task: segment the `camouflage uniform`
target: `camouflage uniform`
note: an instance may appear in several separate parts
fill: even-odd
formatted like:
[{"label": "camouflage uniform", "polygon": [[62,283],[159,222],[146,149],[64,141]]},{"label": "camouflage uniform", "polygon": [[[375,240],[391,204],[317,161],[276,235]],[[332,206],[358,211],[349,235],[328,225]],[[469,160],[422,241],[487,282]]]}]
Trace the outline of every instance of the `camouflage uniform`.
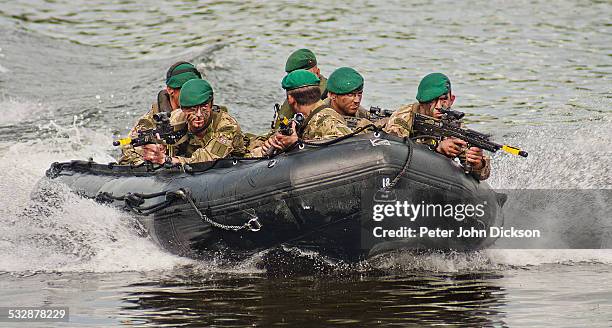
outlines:
[{"label": "camouflage uniform", "polygon": [[[414,114],[418,112],[418,113],[429,116],[434,116],[430,111],[425,112],[421,110],[418,102],[413,104],[402,106],[389,117],[389,120],[383,130],[387,133],[396,135],[400,137],[410,137],[414,130],[412,129]],[[490,175],[491,168],[490,163],[490,158],[487,156],[483,156],[484,166],[478,170],[474,170],[471,172],[476,179],[481,180],[486,180]],[[463,153],[459,155],[461,161],[465,161],[465,154]],[[416,142],[423,143],[427,142],[420,139]]]},{"label": "camouflage uniform", "polygon": [[[311,113],[311,117],[306,119],[301,129],[298,134],[301,139],[306,141],[315,140],[330,139],[337,138],[352,133],[352,130],[348,127],[344,117],[328,106],[324,101],[321,100],[316,103],[315,108]],[[261,157],[265,156],[262,147],[263,143],[277,131],[271,130],[268,134],[257,137],[257,144],[251,143],[248,156],[253,157]]]},{"label": "camouflage uniform", "polygon": [[319,101],[316,105],[312,113],[311,111],[310,117],[306,118],[305,125],[301,130],[301,138],[304,140],[320,140],[340,137],[352,133],[352,130],[348,127],[344,118],[333,109],[326,105],[324,101]]},{"label": "camouflage uniform", "polygon": [[[198,135],[189,132],[174,145],[170,146],[168,151],[170,155],[178,159],[180,163],[187,164],[210,161],[220,158],[224,158],[229,156],[236,157],[243,157],[245,152],[243,136],[238,122],[224,110],[218,106],[214,106],[211,118],[211,122],[205,130]],[[176,128],[185,127],[185,115],[179,110],[172,113],[171,120],[172,125]]]},{"label": "camouflage uniform", "polygon": [[[344,120],[344,124],[352,130],[358,129],[359,128],[374,123],[370,119],[370,115],[368,110],[361,106],[360,106],[356,112],[355,116],[341,115]],[[322,101],[328,107],[333,109],[331,106],[331,99],[328,98]]]},{"label": "camouflage uniform", "polygon": [[[150,110],[145,114],[139,118],[137,122],[127,135],[131,138],[134,138],[138,136],[138,130],[148,130],[156,127],[156,122],[152,116],[163,111],[170,113],[173,110],[171,106],[169,96],[165,89],[158,93],[158,97],[157,101],[153,103]],[[127,165],[131,164],[134,165],[138,165],[142,163],[143,152],[141,148],[135,148],[130,145],[121,146],[122,155],[118,162],[120,164]]]},{"label": "camouflage uniform", "polygon": [[[387,133],[393,134],[402,137],[409,137],[412,132],[412,128],[414,113],[418,112],[420,107],[418,102],[413,104],[407,105],[401,107],[397,110],[390,116],[388,121],[383,130]],[[420,113],[424,115],[432,116],[432,113]]]},{"label": "camouflage uniform", "polygon": [[[294,115],[286,99],[285,99],[283,103],[280,108],[278,115],[275,115],[275,120],[273,123],[273,129],[279,129],[280,123],[285,117],[289,119],[293,117]],[[322,100],[327,98],[327,93],[326,89],[327,85],[327,80],[324,76],[320,76],[320,82],[319,87],[321,91],[322,96],[321,97]]]}]

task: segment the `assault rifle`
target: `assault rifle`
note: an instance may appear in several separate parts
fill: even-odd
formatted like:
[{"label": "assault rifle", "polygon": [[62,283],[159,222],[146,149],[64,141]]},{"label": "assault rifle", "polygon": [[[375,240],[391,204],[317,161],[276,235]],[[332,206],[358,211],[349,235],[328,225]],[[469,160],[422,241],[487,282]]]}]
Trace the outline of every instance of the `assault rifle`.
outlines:
[{"label": "assault rifle", "polygon": [[[305,119],[303,114],[298,113],[290,120],[285,117],[280,122],[278,132],[286,136],[291,136],[294,132],[292,126],[292,122],[295,122],[295,127],[296,131],[300,131]],[[277,151],[277,149],[271,146],[266,153],[266,155],[270,156],[274,155]]]},{"label": "assault rifle", "polygon": [[425,137],[434,138],[440,140],[449,137],[453,137],[464,140],[468,145],[468,147],[476,147],[493,152],[500,150],[500,149],[514,155],[527,157],[528,153],[516,147],[496,143],[490,140],[491,136],[474,130],[461,128],[459,120],[448,118],[437,119],[417,113],[414,113],[413,128],[416,138]]},{"label": "assault rifle", "polygon": [[458,121],[462,119],[465,115],[465,113],[463,112],[458,111],[450,109],[442,108],[438,109],[438,110],[442,115],[442,119],[447,119],[453,121]]},{"label": "assault rifle", "polygon": [[279,118],[280,113],[281,109],[281,105],[277,103],[275,103],[274,106],[274,114],[273,119],[271,122],[270,128],[273,129],[275,128],[276,123]]},{"label": "assault rifle", "polygon": [[148,144],[164,143],[170,145],[174,144],[185,135],[185,131],[174,131],[174,129],[170,122],[169,114],[165,112],[161,112],[153,115],[153,117],[156,123],[156,128],[145,130],[137,130],[137,137],[133,138],[129,137],[117,140],[113,142],[114,146],[130,145],[134,147],[139,147]]},{"label": "assault rifle", "polygon": [[296,130],[299,131],[305,119],[303,114],[297,112],[291,120],[286,119],[288,118],[283,118],[280,123],[279,126],[279,132],[284,135],[289,136],[293,134],[292,123],[293,122],[297,123],[296,124]]},{"label": "assault rifle", "polygon": [[[393,110],[385,109],[375,106],[371,106],[369,110],[371,117],[375,119],[380,118],[390,117],[394,112]],[[451,120],[460,120],[464,117],[465,113],[463,112],[457,111],[450,109],[442,108],[438,110],[443,114],[443,118],[447,118]]]},{"label": "assault rifle", "polygon": [[372,119],[380,119],[388,117],[389,117],[395,112],[392,110],[379,108],[381,107],[371,106],[369,110],[371,120]]}]

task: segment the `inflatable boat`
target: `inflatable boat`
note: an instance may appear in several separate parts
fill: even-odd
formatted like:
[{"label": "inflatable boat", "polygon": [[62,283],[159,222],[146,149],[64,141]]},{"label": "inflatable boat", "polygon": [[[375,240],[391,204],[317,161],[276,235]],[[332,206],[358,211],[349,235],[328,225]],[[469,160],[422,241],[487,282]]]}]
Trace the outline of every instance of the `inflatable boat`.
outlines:
[{"label": "inflatable boat", "polygon": [[[355,260],[398,249],[473,250],[489,246],[495,239],[489,237],[465,238],[456,235],[442,236],[431,234],[435,230],[482,229],[502,225],[503,194],[497,194],[485,182],[476,180],[453,161],[405,138],[401,139],[381,132],[364,134],[316,144],[307,143],[271,158],[230,158],[178,167],[146,166],[135,167],[82,161],[53,163],[43,179],[64,184],[79,195],[128,210],[135,214],[153,240],[166,250],[182,256],[196,257],[217,252],[251,253],[281,245],[299,246],[344,259]],[[400,209],[416,205],[431,205],[433,209],[464,204],[487,204],[479,213],[467,213],[459,219],[438,213],[409,217]],[[417,233],[406,233],[410,229]]]}]

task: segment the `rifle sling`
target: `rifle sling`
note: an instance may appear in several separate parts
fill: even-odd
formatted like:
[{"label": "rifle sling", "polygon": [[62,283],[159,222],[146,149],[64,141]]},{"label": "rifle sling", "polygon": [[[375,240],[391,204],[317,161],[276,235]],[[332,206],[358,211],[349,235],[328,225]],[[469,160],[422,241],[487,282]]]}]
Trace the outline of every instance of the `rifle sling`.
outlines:
[{"label": "rifle sling", "polygon": [[303,133],[308,125],[312,117],[313,117],[319,112],[326,108],[328,108],[328,105],[327,104],[323,104],[313,110],[310,114],[304,121],[301,126],[298,132],[300,132],[297,134],[301,137]]}]

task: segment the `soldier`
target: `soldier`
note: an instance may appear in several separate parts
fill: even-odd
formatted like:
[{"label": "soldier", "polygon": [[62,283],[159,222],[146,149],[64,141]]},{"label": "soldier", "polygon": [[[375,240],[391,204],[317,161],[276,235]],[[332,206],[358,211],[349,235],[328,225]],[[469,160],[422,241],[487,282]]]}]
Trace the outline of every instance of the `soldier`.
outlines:
[{"label": "soldier", "polygon": [[[182,85],[189,80],[194,79],[201,79],[201,74],[193,65],[187,62],[177,62],[168,69],[166,76],[166,88],[162,90],[158,93],[157,100],[152,105],[150,110],[139,119],[134,127],[130,131],[129,136],[133,138],[136,137],[139,130],[147,130],[155,128],[156,123],[152,116],[161,112],[170,113],[179,108],[179,96]],[[137,165],[143,162],[142,155],[142,148],[139,147],[135,148],[130,145],[126,145],[121,148],[122,152],[122,156],[119,160],[119,164],[130,164]]]},{"label": "soldier", "polygon": [[[307,70],[315,74],[320,80],[319,86],[321,95],[319,99],[325,99],[327,96],[327,89],[326,91],[327,80],[320,72],[315,54],[310,49],[300,49],[293,52],[288,58],[285,66],[285,70],[287,74],[299,69]],[[283,118],[291,118],[293,115],[292,111],[286,100],[285,100],[280,109],[280,112],[275,115],[275,119],[272,125],[272,129],[277,129]]]},{"label": "soldier", "polygon": [[[412,133],[412,125],[414,113],[418,113],[436,118],[441,118],[442,114],[439,109],[443,108],[450,109],[455,99],[455,95],[452,93],[450,80],[446,75],[439,73],[431,73],[423,78],[418,86],[417,103],[404,106],[399,109],[391,115],[383,131],[402,137],[409,137]],[[439,142],[435,150],[440,153],[445,155],[450,158],[463,157],[472,167],[472,174],[479,180],[484,180],[488,178],[490,174],[490,161],[489,157],[483,155],[483,150],[476,147],[467,148],[467,143],[461,139],[455,138],[446,138]]]},{"label": "soldier", "polygon": [[346,125],[352,129],[367,125],[373,123],[367,119],[370,117],[368,110],[360,106],[363,94],[364,80],[362,75],[352,68],[346,67],[342,67],[335,70],[330,76],[327,82],[328,98],[324,101],[339,114],[342,115]]},{"label": "soldier", "polygon": [[252,153],[253,156],[261,156],[267,152],[272,147],[283,150],[296,143],[299,137],[305,140],[317,140],[340,137],[353,132],[346,125],[342,116],[323,102],[320,98],[321,94],[319,86],[321,81],[316,75],[308,71],[300,69],[292,72],[285,76],[282,81],[282,86],[286,91],[287,102],[292,110],[293,114],[301,113],[305,119],[299,131],[296,131],[295,124],[292,136],[286,136],[277,132],[265,141],[262,147],[255,148]]},{"label": "soldier", "polygon": [[174,164],[186,164],[209,161],[230,156],[241,157],[245,155],[243,137],[238,122],[225,111],[219,109],[219,107],[213,104],[213,89],[207,81],[202,79],[194,79],[185,83],[182,88],[179,99],[181,109],[172,113],[171,121],[175,127],[180,127],[186,123],[187,134],[174,145],[170,146],[152,144],[143,146],[144,150],[144,159],[159,164],[170,162]]}]

